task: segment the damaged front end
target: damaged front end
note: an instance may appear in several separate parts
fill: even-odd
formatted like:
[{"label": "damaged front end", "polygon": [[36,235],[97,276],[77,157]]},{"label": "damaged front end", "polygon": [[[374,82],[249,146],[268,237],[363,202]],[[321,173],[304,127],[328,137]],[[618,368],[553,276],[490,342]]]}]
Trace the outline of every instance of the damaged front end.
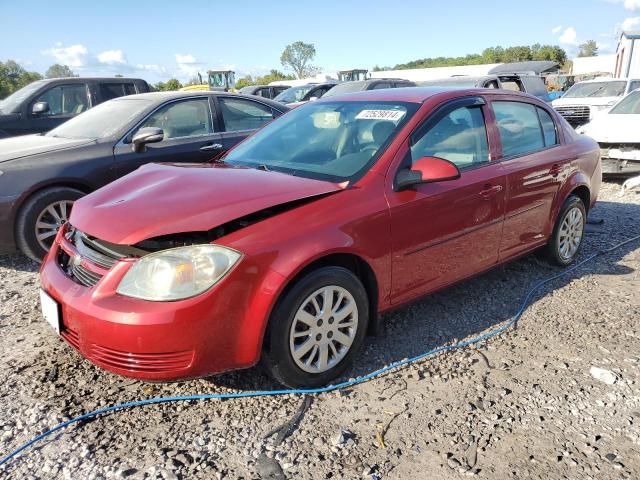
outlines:
[{"label": "damaged front end", "polygon": [[148,255],[162,252],[171,249],[201,245],[208,245],[220,238],[247,227],[303,205],[319,198],[331,194],[329,193],[285,203],[261,210],[230,221],[206,231],[175,233],[142,240],[133,245],[125,245],[112,243],[92,236],[69,224],[66,228],[57,254],[56,263],[71,279],[83,286],[90,288],[96,285],[100,280],[118,261],[127,260],[138,260]]},{"label": "damaged front end", "polygon": [[623,175],[636,173],[640,173],[640,143],[600,143],[602,167],[603,174],[618,175]]}]

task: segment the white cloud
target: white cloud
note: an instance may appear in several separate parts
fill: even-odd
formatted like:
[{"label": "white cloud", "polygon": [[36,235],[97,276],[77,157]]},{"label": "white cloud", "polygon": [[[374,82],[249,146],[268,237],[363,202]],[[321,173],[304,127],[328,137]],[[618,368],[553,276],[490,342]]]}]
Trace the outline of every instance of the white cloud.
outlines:
[{"label": "white cloud", "polygon": [[639,10],[640,8],[640,0],[605,0],[606,2],[614,4],[621,4],[623,5],[625,9],[633,11],[635,10]]},{"label": "white cloud", "polygon": [[568,45],[578,45],[577,38],[577,33],[574,27],[567,27],[559,38],[560,43]]},{"label": "white cloud", "polygon": [[627,31],[635,29],[639,27],[640,25],[640,17],[630,17],[625,19],[622,23],[621,27],[623,31]]},{"label": "white cloud", "polygon": [[556,35],[557,34],[562,30],[562,25],[558,25],[551,30],[552,34]]},{"label": "white cloud", "polygon": [[122,50],[107,50],[97,55],[97,58],[100,63],[109,65],[122,64],[127,64],[127,59]]},{"label": "white cloud", "polygon": [[180,64],[194,64],[198,63],[193,55],[189,54],[181,55],[183,54],[175,54],[175,58],[177,63]]},{"label": "white cloud", "polygon": [[72,67],[83,67],[87,65],[87,60],[89,52],[86,46],[79,44],[72,45],[65,48],[61,43],[57,43],[55,46],[42,52],[45,55],[53,57],[58,63]]}]

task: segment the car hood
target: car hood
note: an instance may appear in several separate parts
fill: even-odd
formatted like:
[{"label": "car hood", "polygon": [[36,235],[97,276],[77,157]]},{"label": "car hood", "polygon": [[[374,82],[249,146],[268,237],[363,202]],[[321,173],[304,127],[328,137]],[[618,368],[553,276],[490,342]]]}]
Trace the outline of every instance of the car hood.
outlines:
[{"label": "car hood", "polygon": [[149,164],[77,201],[72,210],[70,222],[73,226],[94,237],[116,244],[132,245],[146,239],[176,233],[207,231],[228,222],[261,210],[294,201],[342,190],[339,184],[293,176],[276,172],[214,164],[210,165],[191,165]]},{"label": "car hood", "polygon": [[27,135],[0,139],[0,163],[25,157],[67,149],[93,143],[94,141],[90,139],[71,139],[46,136],[36,134],[34,135]]},{"label": "car hood", "polygon": [[628,114],[604,114],[597,117],[591,122],[577,129],[578,132],[588,135],[598,142],[603,143],[640,143],[640,130],[638,127],[640,120],[640,115]]},{"label": "car hood", "polygon": [[553,107],[568,106],[576,106],[580,105],[589,106],[612,106],[616,103],[621,100],[621,96],[617,97],[579,97],[571,98],[563,97],[556,99],[551,102]]}]

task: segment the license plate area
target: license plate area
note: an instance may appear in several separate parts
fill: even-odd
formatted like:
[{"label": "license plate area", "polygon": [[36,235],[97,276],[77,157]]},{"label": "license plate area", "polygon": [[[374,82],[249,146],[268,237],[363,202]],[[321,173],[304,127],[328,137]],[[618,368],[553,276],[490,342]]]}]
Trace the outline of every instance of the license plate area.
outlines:
[{"label": "license plate area", "polygon": [[56,334],[60,335],[62,326],[61,317],[61,311],[59,303],[44,291],[45,290],[40,289],[40,301],[42,314],[49,325],[55,330]]}]

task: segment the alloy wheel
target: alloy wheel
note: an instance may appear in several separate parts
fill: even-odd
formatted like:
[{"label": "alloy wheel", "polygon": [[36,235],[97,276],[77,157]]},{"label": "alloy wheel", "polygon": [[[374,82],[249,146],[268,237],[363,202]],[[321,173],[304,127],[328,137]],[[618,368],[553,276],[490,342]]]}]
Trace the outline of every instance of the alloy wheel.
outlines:
[{"label": "alloy wheel", "polygon": [[563,260],[567,261],[573,258],[576,254],[579,248],[582,238],[584,226],[584,217],[582,211],[577,207],[571,207],[566,213],[559,230],[558,246],[560,256]]},{"label": "alloy wheel", "polygon": [[74,202],[67,200],[61,200],[53,203],[47,206],[37,217],[35,225],[35,232],[36,238],[39,244],[45,251],[49,250],[58,231],[68,220],[71,209]]},{"label": "alloy wheel", "polygon": [[290,331],[289,340],[291,355],[297,366],[306,372],[318,374],[325,372],[338,364],[348,353],[355,339],[358,328],[358,310],[355,299],[347,289],[338,286],[332,285],[318,289],[306,298],[296,312]]}]

